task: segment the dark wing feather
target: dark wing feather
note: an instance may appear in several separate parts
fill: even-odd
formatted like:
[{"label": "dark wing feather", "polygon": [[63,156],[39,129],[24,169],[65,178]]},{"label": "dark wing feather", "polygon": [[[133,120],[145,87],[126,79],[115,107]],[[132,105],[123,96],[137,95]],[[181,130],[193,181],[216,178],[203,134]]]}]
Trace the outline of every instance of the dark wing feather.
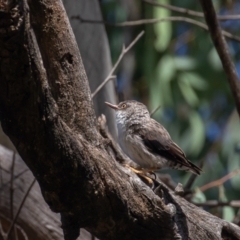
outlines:
[{"label": "dark wing feather", "polygon": [[186,167],[193,171],[194,173],[199,174],[200,174],[202,170],[188,160],[187,160],[186,156],[179,146],[172,141],[170,136],[165,128],[155,121],[153,120],[150,125],[140,129],[138,133],[141,137],[143,141],[143,142],[150,152],[157,154],[166,159],[169,160]]}]

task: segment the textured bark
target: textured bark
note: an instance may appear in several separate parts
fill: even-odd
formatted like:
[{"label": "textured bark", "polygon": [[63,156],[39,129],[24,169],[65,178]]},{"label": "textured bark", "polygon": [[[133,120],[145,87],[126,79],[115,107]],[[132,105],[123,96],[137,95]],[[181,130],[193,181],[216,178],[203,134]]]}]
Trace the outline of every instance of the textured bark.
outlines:
[{"label": "textured bark", "polygon": [[[84,0],[72,1],[64,0],[63,2],[73,30],[78,46],[80,50],[84,66],[88,79],[91,91],[94,92],[96,88],[100,85],[107,76],[111,70],[112,66],[111,62],[109,46],[107,37],[104,25],[87,24],[83,24],[71,18],[73,16],[79,15],[87,18],[91,15],[91,19],[97,20],[102,19],[102,16],[99,4],[99,2],[95,0]],[[114,123],[115,116],[113,111],[105,106],[105,100],[112,103],[116,103],[116,98],[114,85],[114,81],[109,81],[93,99],[95,112],[98,117],[101,113],[105,115],[108,121],[109,130],[115,139],[116,136],[116,127]]]},{"label": "textured bark", "polygon": [[[43,199],[41,192],[37,183],[36,182],[29,194],[17,220],[16,227],[17,225],[19,239],[26,239],[21,237],[25,233],[30,240],[56,240],[63,239],[63,236],[59,214],[53,213]],[[0,189],[0,215],[1,223],[6,233],[10,224],[11,214],[10,185],[12,172],[11,171],[14,153],[6,148],[0,145],[1,186]],[[33,180],[33,176],[26,165],[22,160],[18,154],[16,154],[14,168],[13,189],[13,210],[14,216],[29,186]],[[91,239],[90,234],[84,230],[82,230],[79,240]]]},{"label": "textured bark", "polygon": [[65,239],[76,239],[80,228],[85,228],[101,239],[222,239],[228,235],[235,239],[240,239],[240,231],[238,227],[211,215],[189,203],[163,186],[159,185],[155,192],[145,184],[128,169],[119,164],[109,149],[109,140],[102,137],[97,129],[95,116],[88,83],[79,52],[69,23],[61,1],[55,0],[39,0],[29,1],[29,10],[25,1],[18,0],[7,3],[1,14],[0,49],[1,62],[0,75],[0,106],[2,127],[16,147],[19,153],[36,178],[40,186],[43,197],[53,211],[61,213]]}]

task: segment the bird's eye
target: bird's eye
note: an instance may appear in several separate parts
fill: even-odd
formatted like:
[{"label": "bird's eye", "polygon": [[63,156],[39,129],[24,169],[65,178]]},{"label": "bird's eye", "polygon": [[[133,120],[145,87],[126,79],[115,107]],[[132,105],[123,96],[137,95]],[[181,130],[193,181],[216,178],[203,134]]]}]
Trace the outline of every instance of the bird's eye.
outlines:
[{"label": "bird's eye", "polygon": [[128,106],[126,104],[122,104],[121,108],[126,108]]}]

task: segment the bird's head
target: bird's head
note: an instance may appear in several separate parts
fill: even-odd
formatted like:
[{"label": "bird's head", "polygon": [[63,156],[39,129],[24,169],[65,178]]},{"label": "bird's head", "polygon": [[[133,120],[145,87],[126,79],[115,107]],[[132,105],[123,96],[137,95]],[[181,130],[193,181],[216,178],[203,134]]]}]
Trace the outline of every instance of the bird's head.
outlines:
[{"label": "bird's head", "polygon": [[116,111],[116,119],[117,121],[121,120],[125,121],[130,119],[131,120],[138,118],[149,117],[149,112],[144,104],[141,103],[133,100],[129,100],[121,102],[117,105],[116,105],[106,102],[104,103]]}]

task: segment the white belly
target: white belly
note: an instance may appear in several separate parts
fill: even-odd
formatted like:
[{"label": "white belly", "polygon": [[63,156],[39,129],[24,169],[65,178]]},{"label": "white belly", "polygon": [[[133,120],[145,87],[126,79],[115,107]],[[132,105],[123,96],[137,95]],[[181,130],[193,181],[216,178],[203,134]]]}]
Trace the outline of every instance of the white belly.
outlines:
[{"label": "white belly", "polygon": [[142,140],[139,136],[135,135],[124,134],[120,134],[119,137],[119,143],[125,153],[135,162],[142,167],[151,169],[152,168],[162,168],[166,166],[168,161],[165,159],[151,153],[146,149]]}]

